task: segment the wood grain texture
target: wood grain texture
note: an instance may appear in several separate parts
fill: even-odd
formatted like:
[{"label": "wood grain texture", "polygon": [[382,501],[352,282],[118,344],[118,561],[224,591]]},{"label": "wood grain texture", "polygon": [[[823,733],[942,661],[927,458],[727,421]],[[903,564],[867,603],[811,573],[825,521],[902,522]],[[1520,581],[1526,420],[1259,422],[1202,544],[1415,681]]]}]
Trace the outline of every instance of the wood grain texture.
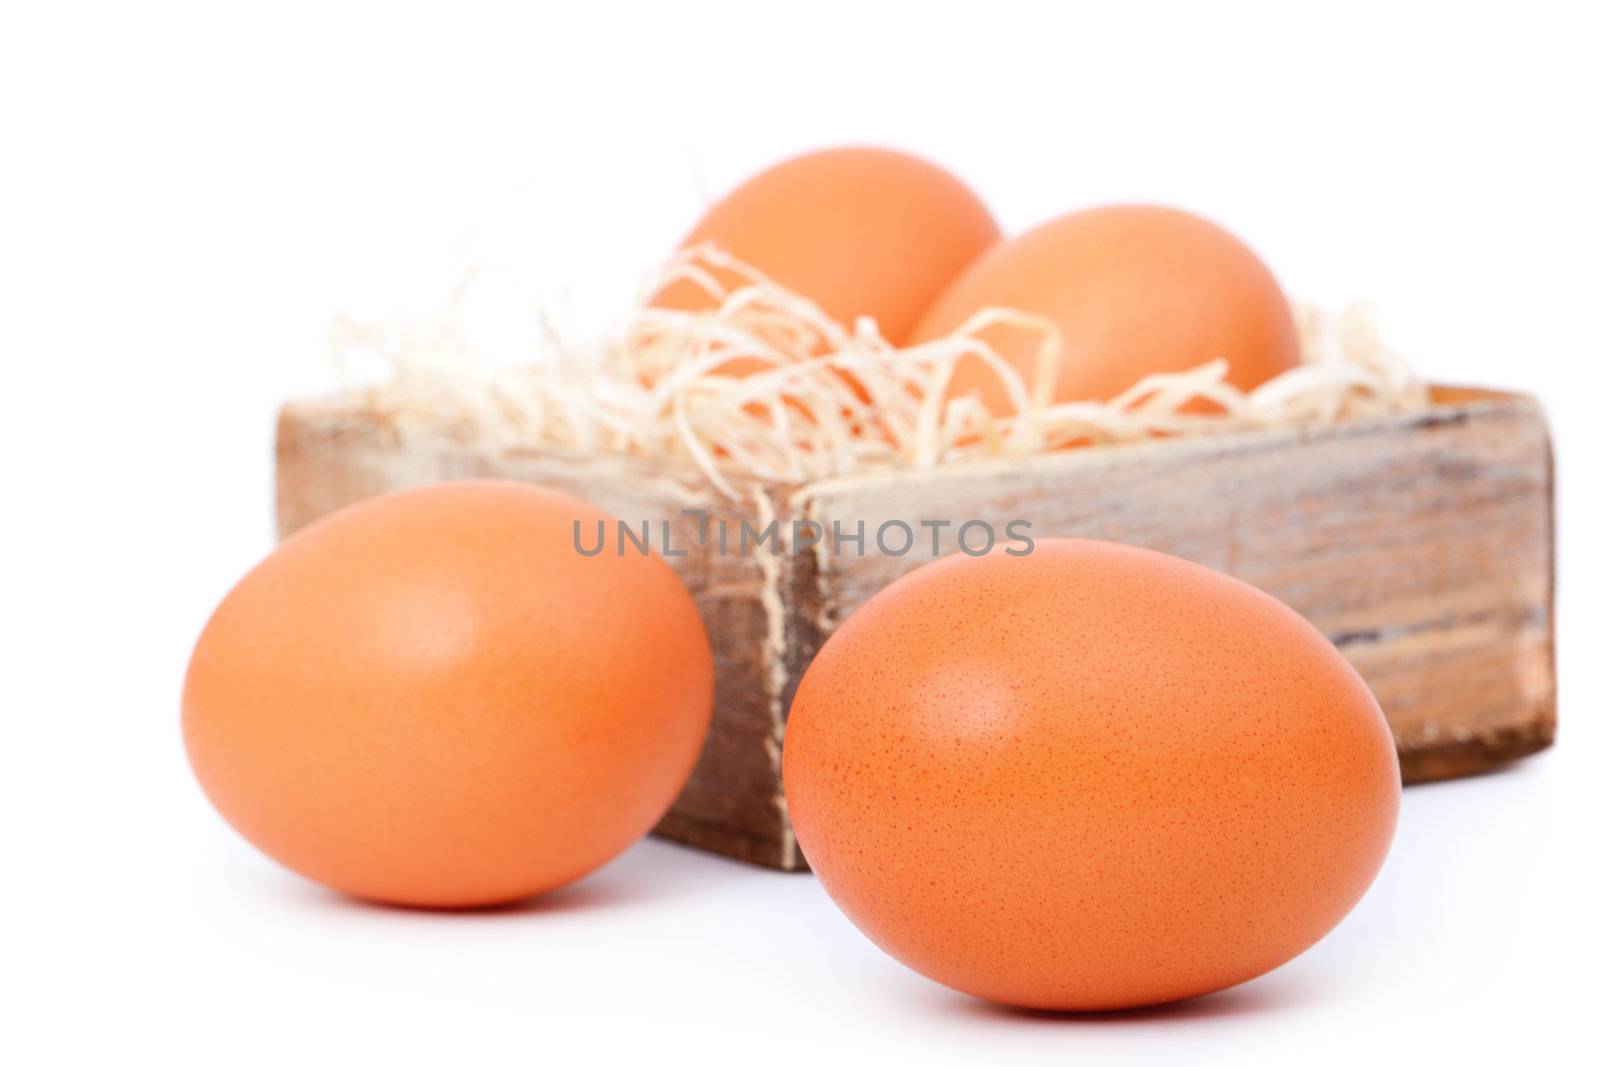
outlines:
[{"label": "wood grain texture", "polygon": [[[696,481],[633,458],[489,448],[435,426],[404,427],[352,401],[288,404],[279,419],[278,522],[283,535],[342,505],[386,490],[451,478],[497,476],[538,482],[581,495],[633,524],[671,522],[675,565],[701,607],[713,645],[718,693],[710,740],[688,786],[657,833],[759,864],[788,869],[804,867],[783,810],[779,757],[787,701],[816,648],[847,614],[890,581],[931,557],[926,536],[910,554],[896,558],[873,549],[871,532],[887,521],[951,520],[940,550],[954,551],[950,530],[969,520],[1029,522],[1031,536],[1101,537],[1169,552],[1235,575],[1286,601],[1326,633],[1365,677],[1390,719],[1407,782],[1473,774],[1550,745],[1554,735],[1552,474],[1548,434],[1538,405],[1528,397],[1439,387],[1427,411],[1318,427],[1074,450],[1034,458],[823,480],[799,488],[741,483],[749,503],[732,505]],[[867,549],[794,546],[794,520],[868,531]],[[746,552],[719,552],[715,532],[701,544],[698,528],[729,527],[736,547],[741,520],[758,531],[776,519],[784,537]]]}]

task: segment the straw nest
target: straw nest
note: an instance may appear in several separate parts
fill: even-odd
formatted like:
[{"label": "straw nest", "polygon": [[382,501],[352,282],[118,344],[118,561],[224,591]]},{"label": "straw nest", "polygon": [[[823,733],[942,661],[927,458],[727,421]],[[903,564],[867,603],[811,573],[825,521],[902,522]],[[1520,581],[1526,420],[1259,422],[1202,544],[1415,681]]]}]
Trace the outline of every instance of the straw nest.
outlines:
[{"label": "straw nest", "polygon": [[[334,323],[331,345],[343,366],[361,349],[378,354],[391,370],[387,379],[358,393],[401,427],[444,424],[491,445],[635,454],[679,464],[731,497],[741,477],[790,484],[881,467],[926,468],[984,457],[1018,457],[1069,446],[1094,446],[1166,436],[1227,433],[1250,428],[1324,423],[1416,408],[1426,404],[1426,387],[1380,340],[1369,315],[1355,310],[1330,318],[1308,308],[1297,309],[1304,363],[1246,393],[1227,383],[1223,357],[1181,373],[1151,375],[1110,401],[1050,403],[1055,375],[1064,356],[1059,330],[1047,320],[1008,309],[985,309],[949,337],[902,350],[881,339],[871,318],[847,325],[714,246],[685,250],[642,286],[637,304],[619,326],[604,337],[573,339],[546,323],[543,351],[524,367],[493,367],[478,358],[458,321],[459,296],[435,321],[364,324],[343,317]],[[1017,414],[996,416],[974,395],[951,395],[948,386],[955,363],[966,356],[985,361],[1004,384]],[[984,329],[1001,322],[1028,330],[1039,338],[1033,380],[1026,380],[981,339]],[[680,278],[709,293],[714,310],[691,312],[648,307],[649,295]]]}]

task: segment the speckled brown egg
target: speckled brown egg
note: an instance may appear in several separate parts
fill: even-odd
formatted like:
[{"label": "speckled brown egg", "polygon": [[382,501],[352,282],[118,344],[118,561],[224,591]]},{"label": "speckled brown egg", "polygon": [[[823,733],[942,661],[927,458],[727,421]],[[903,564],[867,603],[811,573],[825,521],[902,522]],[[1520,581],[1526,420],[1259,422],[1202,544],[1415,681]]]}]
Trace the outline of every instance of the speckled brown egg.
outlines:
[{"label": "speckled brown egg", "polygon": [[948,558],[922,567],[883,590],[851,615],[819,652],[794,697],[783,753],[787,804],[803,852],[829,894],[871,939],[907,965],[955,989],[1004,1003],[1051,1010],[1106,1010],[1153,1004],[1220,990],[1274,969],[1318,941],[1354,906],[1378,872],[1394,832],[1401,783],[1390,731],[1363,680],[1322,634],[1285,605],[1245,583],[1175,557],[1101,541],[1038,540],[1030,554]]},{"label": "speckled brown egg", "polygon": [[709,642],[690,594],[661,556],[609,551],[584,557],[576,546],[617,521],[585,501],[545,488],[504,481],[459,481],[404,490],[356,503],[298,531],[242,579],[219,605],[197,641],[183,691],[183,729],[189,758],[202,787],[221,814],[247,839],[286,867],[348,894],[393,904],[450,908],[491,906],[521,900],[571,882],[611,859],[659,821],[688,777],[707,734],[714,690]]}]

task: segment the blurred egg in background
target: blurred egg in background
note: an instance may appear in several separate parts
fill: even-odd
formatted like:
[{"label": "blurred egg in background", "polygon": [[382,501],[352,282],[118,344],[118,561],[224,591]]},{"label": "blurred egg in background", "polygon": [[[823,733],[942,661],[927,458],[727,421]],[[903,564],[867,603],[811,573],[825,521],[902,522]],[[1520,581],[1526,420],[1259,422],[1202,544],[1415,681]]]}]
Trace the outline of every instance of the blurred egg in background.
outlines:
[{"label": "blurred egg in background", "polygon": [[[872,318],[884,339],[902,345],[928,305],[976,257],[1000,238],[999,227],[979,196],[948,171],[920,157],[879,147],[842,147],[804,153],[762,170],[715,204],[682,241],[683,248],[712,243],[778,283],[813,301],[848,330],[863,316]],[[678,280],[656,295],[653,302],[668,309],[705,310],[715,306],[715,299],[702,288]],[[737,273],[718,271],[718,280],[731,288],[744,281]]]}]

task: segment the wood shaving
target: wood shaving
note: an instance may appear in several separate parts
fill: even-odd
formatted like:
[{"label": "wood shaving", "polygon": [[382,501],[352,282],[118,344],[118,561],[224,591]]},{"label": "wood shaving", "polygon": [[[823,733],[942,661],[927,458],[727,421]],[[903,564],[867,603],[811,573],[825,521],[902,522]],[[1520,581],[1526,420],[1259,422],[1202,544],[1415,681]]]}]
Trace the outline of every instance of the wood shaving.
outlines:
[{"label": "wood shaving", "polygon": [[[1353,308],[1331,318],[1307,307],[1296,308],[1304,363],[1246,393],[1226,382],[1227,362],[1221,358],[1184,372],[1151,375],[1108,402],[1049,403],[1063,354],[1060,332],[1050,321],[1010,309],[985,308],[949,337],[902,350],[883,340],[870,317],[847,325],[713,245],[686,249],[641,287],[639,300],[615,331],[601,338],[568,338],[545,318],[542,358],[520,367],[492,367],[479,360],[459,323],[460,296],[434,321],[368,324],[336,319],[330,341],[341,367],[363,350],[379,355],[390,371],[387,381],[355,391],[400,427],[444,424],[487,445],[635,454],[698,471],[717,491],[739,499],[736,482],[798,483],[881,468],[929,468],[984,457],[1022,457],[1062,447],[1334,422],[1421,408],[1427,404],[1427,387],[1381,341],[1369,313]],[[997,417],[974,395],[948,395],[955,362],[969,356],[987,363],[1002,383],[1018,414]],[[979,336],[1001,322],[1038,336],[1034,380],[1026,380]],[[648,296],[679,279],[711,295],[715,309],[691,312],[649,307]],[[1185,410],[1198,397],[1211,402],[1211,410]],[[723,373],[734,362],[742,373]]]}]

